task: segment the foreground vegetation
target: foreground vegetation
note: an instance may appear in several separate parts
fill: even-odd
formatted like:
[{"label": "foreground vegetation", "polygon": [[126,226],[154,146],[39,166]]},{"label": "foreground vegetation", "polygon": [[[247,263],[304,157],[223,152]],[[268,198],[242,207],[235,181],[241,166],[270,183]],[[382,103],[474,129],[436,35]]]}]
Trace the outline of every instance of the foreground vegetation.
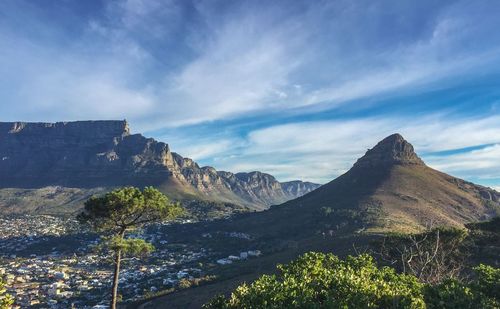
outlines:
[{"label": "foreground vegetation", "polygon": [[396,308],[500,308],[500,270],[483,264],[474,269],[474,279],[466,283],[453,278],[434,285],[422,282],[412,275],[398,273],[391,267],[378,267],[370,255],[364,254],[356,257],[350,256],[343,260],[332,254],[309,252],[289,264],[278,266],[279,273],[275,275],[264,275],[251,284],[243,284],[234,291],[229,298],[218,296],[208,303],[204,308]]},{"label": "foreground vegetation", "polygon": [[[392,234],[387,236],[380,242],[375,243],[372,248],[357,256],[349,256],[344,260],[332,254],[309,252],[287,265],[278,265],[278,272],[273,275],[264,275],[251,284],[245,284],[238,286],[229,297],[219,296],[210,301],[204,308],[471,308],[500,308],[500,269],[485,265],[479,262],[498,263],[498,245],[500,241],[500,218],[496,218],[488,222],[469,224],[466,229],[446,228],[435,228],[418,234]],[[385,266],[378,267],[374,257]]]}]

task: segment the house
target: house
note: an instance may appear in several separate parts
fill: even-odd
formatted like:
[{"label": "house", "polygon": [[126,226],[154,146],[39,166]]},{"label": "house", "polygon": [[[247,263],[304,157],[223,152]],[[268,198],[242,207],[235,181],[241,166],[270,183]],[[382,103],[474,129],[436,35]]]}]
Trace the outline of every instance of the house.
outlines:
[{"label": "house", "polygon": [[216,262],[221,265],[231,264],[232,262],[232,261],[226,258],[223,258],[216,261]]},{"label": "house", "polygon": [[259,250],[251,250],[246,253],[248,253],[248,257],[249,256],[257,257],[261,255],[261,251]]}]

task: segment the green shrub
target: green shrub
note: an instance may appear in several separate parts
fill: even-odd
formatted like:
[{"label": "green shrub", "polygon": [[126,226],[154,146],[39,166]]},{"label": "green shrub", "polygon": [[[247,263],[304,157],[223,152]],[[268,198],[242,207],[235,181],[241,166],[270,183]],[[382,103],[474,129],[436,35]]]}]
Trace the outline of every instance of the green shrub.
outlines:
[{"label": "green shrub", "polygon": [[477,300],[474,293],[471,288],[455,279],[448,279],[437,285],[427,285],[425,291],[425,297],[427,308],[431,309],[438,308],[446,309],[461,308],[465,309],[469,308],[471,309],[478,308],[475,304]]},{"label": "green shrub", "polygon": [[239,286],[228,298],[219,295],[203,307],[207,308],[329,308],[333,309],[358,308],[472,308],[482,308],[487,309],[500,308],[499,296],[500,290],[500,270],[489,266],[481,265],[475,268],[477,275],[474,281],[466,284],[454,279],[448,279],[436,285],[422,283],[413,275],[401,274],[389,267],[378,268],[370,255],[350,256],[343,260],[331,254],[316,253],[310,252],[286,265],[278,265],[278,275],[264,275],[252,283]]},{"label": "green shrub", "polygon": [[249,285],[244,284],[237,288],[227,300],[220,296],[211,301],[205,308],[425,308],[423,289],[423,285],[417,281],[415,277],[396,273],[395,270],[387,267],[377,268],[372,257],[368,255],[362,255],[358,257],[349,257],[344,261],[331,254],[313,253],[307,253],[289,264],[277,266],[281,272],[277,275],[265,275]]},{"label": "green shrub", "polygon": [[476,272],[478,277],[474,285],[475,289],[488,297],[495,299],[498,301],[500,300],[500,269],[492,267],[487,265],[482,264],[477,267],[473,268]]}]

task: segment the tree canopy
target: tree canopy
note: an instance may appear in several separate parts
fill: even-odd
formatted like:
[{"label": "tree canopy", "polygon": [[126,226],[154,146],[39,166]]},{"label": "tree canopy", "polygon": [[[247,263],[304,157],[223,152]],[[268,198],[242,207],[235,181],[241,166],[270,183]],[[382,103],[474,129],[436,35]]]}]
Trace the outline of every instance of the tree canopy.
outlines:
[{"label": "tree canopy", "polygon": [[158,221],[173,219],[182,213],[182,208],[177,203],[171,203],[167,197],[155,188],[151,187],[146,187],[143,191],[134,187],[126,187],[109,192],[102,196],[91,197],[85,204],[84,211],[77,217],[80,221],[91,225],[93,229],[99,232],[112,233],[123,230],[124,231],[142,226],[145,224]]}]

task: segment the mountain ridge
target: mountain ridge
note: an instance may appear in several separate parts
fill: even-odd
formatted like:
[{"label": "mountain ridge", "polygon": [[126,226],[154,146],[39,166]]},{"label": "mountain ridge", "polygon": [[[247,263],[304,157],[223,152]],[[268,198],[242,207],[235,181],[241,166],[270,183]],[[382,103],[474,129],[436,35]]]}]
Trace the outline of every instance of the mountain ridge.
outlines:
[{"label": "mountain ridge", "polygon": [[[259,172],[245,173],[234,173],[217,170],[210,166],[201,167],[193,160],[171,151],[169,145],[144,136],[140,134],[131,134],[127,121],[101,120],[48,123],[10,122],[0,122],[0,174],[4,175],[0,180],[0,188],[37,189],[52,186],[75,188],[107,188],[128,185],[142,186],[153,185],[177,199],[196,198],[233,203],[257,210],[265,209],[271,205],[282,203],[303,193],[311,191],[320,185],[309,183],[301,183],[302,190],[284,190],[281,184],[271,175]],[[288,189],[290,184],[284,184]]]}]

